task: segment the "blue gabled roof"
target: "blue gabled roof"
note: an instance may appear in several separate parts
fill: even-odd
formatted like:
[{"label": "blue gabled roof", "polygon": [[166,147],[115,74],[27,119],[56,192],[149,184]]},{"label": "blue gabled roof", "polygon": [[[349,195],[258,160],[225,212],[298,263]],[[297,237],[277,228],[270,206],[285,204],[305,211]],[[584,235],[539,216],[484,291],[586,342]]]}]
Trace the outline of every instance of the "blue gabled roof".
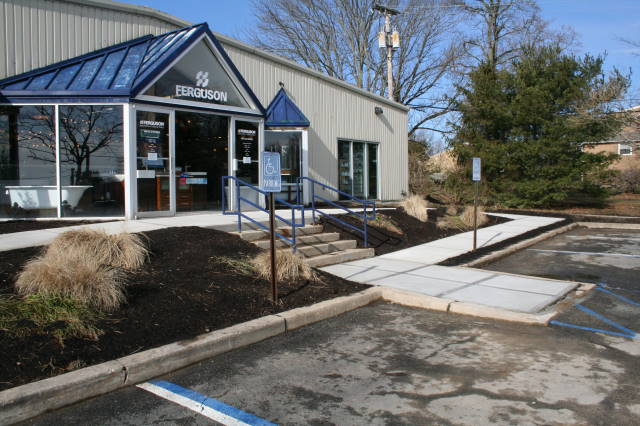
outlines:
[{"label": "blue gabled roof", "polygon": [[281,88],[276,95],[267,108],[266,113],[266,120],[265,125],[269,127],[309,127],[310,123],[307,118],[289,97],[283,87]]},{"label": "blue gabled roof", "polygon": [[173,60],[198,40],[203,33],[207,33],[221,54],[222,58],[227,64],[260,111],[264,114],[264,108],[210,30],[205,22],[157,36],[148,35],[86,54],[9,78],[0,81],[0,100],[19,101],[35,99],[45,101],[85,99],[115,100],[134,97],[158,76],[166,70]]}]

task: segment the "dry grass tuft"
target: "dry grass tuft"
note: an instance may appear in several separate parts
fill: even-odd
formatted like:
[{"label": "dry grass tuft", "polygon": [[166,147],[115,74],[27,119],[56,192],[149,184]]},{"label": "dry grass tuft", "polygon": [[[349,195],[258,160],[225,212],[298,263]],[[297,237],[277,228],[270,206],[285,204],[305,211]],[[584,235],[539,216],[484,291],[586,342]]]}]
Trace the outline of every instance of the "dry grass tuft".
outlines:
[{"label": "dry grass tuft", "polygon": [[75,300],[97,309],[105,311],[110,311],[118,308],[125,300],[123,290],[125,283],[123,271],[102,264],[88,253],[80,251],[78,247],[74,247],[71,252],[53,254],[48,252],[45,256],[33,259],[26,263],[24,268],[17,278],[15,286],[19,295],[26,296],[37,294],[50,295],[57,295]]},{"label": "dry grass tuft", "polygon": [[[311,267],[306,263],[302,257],[293,253],[288,250],[276,250],[276,260],[277,280],[290,281],[306,280],[317,281],[318,277]],[[271,279],[271,259],[270,251],[266,250],[251,259],[251,263],[260,277],[266,279]]]},{"label": "dry grass tuft", "polygon": [[68,298],[84,304],[89,307],[103,311],[111,311],[116,309],[124,302],[125,270],[133,270],[141,267],[148,257],[148,252],[140,236],[124,233],[110,236],[103,231],[80,229],[61,233],[46,249],[43,255],[27,262],[17,278],[15,286],[19,295],[26,296],[40,294]]},{"label": "dry grass tuft", "polygon": [[413,193],[412,195],[402,201],[401,205],[407,214],[423,222],[427,222],[428,218],[427,208],[428,206],[427,201],[422,197]]},{"label": "dry grass tuft", "polygon": [[[474,206],[467,206],[459,217],[464,226],[469,229],[473,229],[474,223]],[[488,223],[489,219],[482,209],[482,207],[478,206],[477,226],[480,227]]]},{"label": "dry grass tuft", "polygon": [[[135,270],[142,266],[148,258],[149,253],[141,237],[135,234],[123,233],[109,235],[104,231],[85,229],[79,229],[66,232],[60,235],[48,246],[45,256],[51,254],[58,257],[63,253],[76,252],[81,257],[93,257],[99,264],[130,270]],[[80,254],[79,250],[87,253],[84,255]]]},{"label": "dry grass tuft", "polygon": [[403,235],[403,231],[397,225],[393,219],[387,216],[382,214],[378,214],[375,220],[368,222],[373,226],[381,228],[396,234]]}]

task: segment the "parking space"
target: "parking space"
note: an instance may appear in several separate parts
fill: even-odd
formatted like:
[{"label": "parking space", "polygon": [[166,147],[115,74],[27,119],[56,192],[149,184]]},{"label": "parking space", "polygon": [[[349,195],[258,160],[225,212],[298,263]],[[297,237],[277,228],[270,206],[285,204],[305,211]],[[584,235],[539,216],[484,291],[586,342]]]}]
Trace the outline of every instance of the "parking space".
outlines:
[{"label": "parking space", "polygon": [[[388,304],[375,304],[209,360],[158,379],[163,386],[175,385],[179,391],[195,397],[206,408],[220,403],[251,415],[255,424],[265,421],[281,424],[342,425],[432,424],[632,424],[640,414],[637,360],[638,348],[619,346],[627,340],[612,336],[598,336],[598,342],[567,334],[564,329],[528,326],[427,311]],[[212,419],[190,408],[138,387],[131,387],[36,418],[27,425],[99,424],[104,425],[185,424],[210,424]]]},{"label": "parking space", "polygon": [[488,270],[523,274],[543,277],[587,282],[597,284],[598,288],[578,304],[564,310],[553,322],[553,326],[566,328],[567,332],[585,336],[594,333],[625,337],[637,340],[640,329],[640,230],[579,228],[537,244],[485,267]]}]

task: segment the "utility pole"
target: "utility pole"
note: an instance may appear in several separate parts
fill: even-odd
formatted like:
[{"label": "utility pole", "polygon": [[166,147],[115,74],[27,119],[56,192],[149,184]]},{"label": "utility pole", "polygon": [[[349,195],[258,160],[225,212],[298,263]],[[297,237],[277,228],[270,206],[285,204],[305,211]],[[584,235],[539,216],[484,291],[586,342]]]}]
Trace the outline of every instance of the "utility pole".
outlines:
[{"label": "utility pole", "polygon": [[387,76],[388,98],[395,101],[394,96],[393,65],[392,61],[393,57],[393,52],[399,48],[399,34],[397,30],[392,32],[391,23],[391,16],[398,15],[400,11],[377,4],[373,6],[373,10],[383,13],[385,17],[385,21],[384,30],[379,33],[378,43],[380,48],[387,48]]}]

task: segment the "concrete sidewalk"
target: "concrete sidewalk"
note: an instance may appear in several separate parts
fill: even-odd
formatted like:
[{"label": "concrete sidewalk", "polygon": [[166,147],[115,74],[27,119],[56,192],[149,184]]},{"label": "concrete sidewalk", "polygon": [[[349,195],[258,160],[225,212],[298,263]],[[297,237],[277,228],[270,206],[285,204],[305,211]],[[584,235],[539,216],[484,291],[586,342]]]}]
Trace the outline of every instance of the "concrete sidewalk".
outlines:
[{"label": "concrete sidewalk", "polygon": [[[195,226],[211,228],[227,232],[237,230],[237,216],[231,215],[224,215],[220,212],[206,212],[208,213],[182,214],[171,217],[146,218],[131,221],[121,220],[109,222],[63,227],[4,234],[0,234],[0,252],[21,248],[44,245],[52,241],[55,237],[64,232],[75,229],[84,228],[102,230],[110,234],[125,232],[133,233],[150,231],[172,227]],[[260,223],[268,224],[269,217],[267,213],[257,211],[245,213]],[[291,221],[291,209],[276,210],[277,214],[286,219]],[[322,209],[322,211],[331,214],[344,214],[344,210],[336,209]],[[256,227],[243,218],[243,230],[252,229]],[[305,211],[305,219],[309,224],[312,216],[311,211]],[[295,219],[299,223],[301,218],[298,212]],[[362,209],[352,209],[357,212]]]},{"label": "concrete sidewalk", "polygon": [[[540,279],[485,271],[470,268],[437,266],[435,263],[463,254],[471,250],[472,246],[473,232],[468,232],[375,257],[321,268],[325,271],[352,281],[410,291],[451,300],[473,303],[526,313],[535,313],[554,303],[579,285],[574,282]],[[484,247],[563,220],[558,218],[538,217],[507,214],[494,214],[512,219],[512,221],[478,230],[478,247]]]}]

